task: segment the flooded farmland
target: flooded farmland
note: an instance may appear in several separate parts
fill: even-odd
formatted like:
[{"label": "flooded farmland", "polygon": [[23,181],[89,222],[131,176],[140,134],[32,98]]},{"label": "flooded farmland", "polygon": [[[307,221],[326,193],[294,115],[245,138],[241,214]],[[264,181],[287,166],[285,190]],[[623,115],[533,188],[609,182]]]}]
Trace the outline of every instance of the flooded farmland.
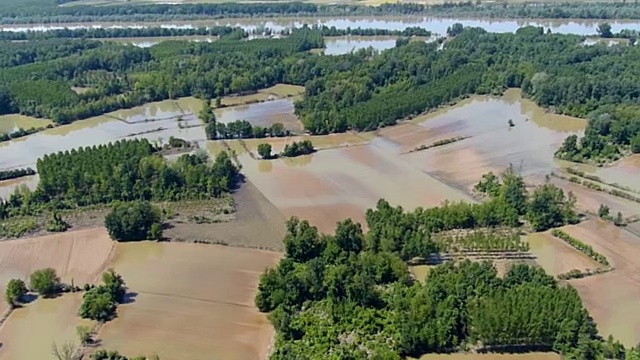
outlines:
[{"label": "flooded farmland", "polygon": [[[586,125],[586,120],[546,113],[530,101],[520,98],[518,90],[510,90],[502,97],[484,97],[476,96],[463,101],[456,105],[412,120],[412,124],[406,124],[406,129],[390,129],[383,136],[402,145],[404,150],[408,151],[424,144],[428,145],[440,140],[461,137],[467,138],[447,145],[405,155],[410,161],[432,175],[459,188],[467,190],[487,171],[501,172],[512,163],[523,176],[542,178],[557,167],[554,160],[554,153],[565,137],[573,133],[581,133]],[[513,122],[514,126],[509,126],[509,120]]]},{"label": "flooded farmland", "polygon": [[[595,35],[599,20],[530,20],[441,18],[417,16],[394,17],[389,15],[381,17],[336,17],[256,18],[249,18],[210,20],[175,21],[161,22],[111,22],[77,23],[19,24],[1,25],[0,30],[9,31],[43,31],[51,29],[106,28],[129,28],[152,27],[175,28],[189,28],[215,26],[238,26],[250,31],[259,31],[267,28],[277,31],[305,25],[323,25],[339,29],[354,28],[368,28],[398,30],[402,30],[408,27],[421,27],[438,34],[445,34],[448,27],[456,23],[471,27],[481,27],[490,32],[515,32],[519,27],[528,26],[541,26],[555,33],[563,33],[583,35]],[[640,21],[634,21],[614,20],[610,22],[613,32],[618,32],[623,29],[640,30]]]},{"label": "flooded farmland", "polygon": [[[402,160],[396,155],[367,142],[360,138],[354,137],[355,143],[348,143],[352,135],[347,134],[319,138],[328,138],[339,147],[325,149],[313,154],[290,159],[267,160],[255,160],[246,153],[240,156],[245,175],[286,217],[295,216],[308,220],[324,232],[333,232],[336,222],[349,217],[364,224],[364,213],[366,209],[373,207],[380,198],[384,198],[394,205],[400,205],[410,210],[420,206],[425,207],[435,206],[447,199],[453,201],[464,200],[471,201],[470,197],[434,179]],[[248,150],[255,151],[256,142],[248,143]],[[322,144],[322,139],[311,138],[314,143]],[[276,152],[286,141],[273,147]]]},{"label": "flooded farmland", "polygon": [[228,107],[215,110],[216,117],[218,122],[227,124],[227,123],[238,120],[245,120],[250,122],[252,126],[269,127],[276,123],[281,123],[289,130],[298,133],[303,131],[302,124],[294,113],[294,99],[281,99],[251,104]]},{"label": "flooded farmland", "polygon": [[329,37],[325,38],[325,44],[324,55],[340,55],[371,47],[379,51],[389,49],[395,47],[396,41],[396,37],[383,37],[347,36],[342,37]]},{"label": "flooded farmland", "polygon": [[274,332],[265,315],[258,312],[254,305],[253,300],[259,277],[265,268],[276,264],[282,254],[272,252],[213,245],[143,242],[118,244],[113,264],[115,270],[123,276],[131,293],[130,302],[119,307],[118,318],[106,324],[99,333],[103,346],[130,356],[155,352],[164,360],[190,360],[218,358],[234,360],[263,359]]},{"label": "flooded farmland", "polygon": [[32,117],[19,114],[11,114],[7,115],[0,115],[0,133],[11,133],[21,128],[26,130],[27,129],[45,127],[53,123],[51,120],[45,119],[40,119]]},{"label": "flooded farmland", "polygon": [[0,360],[31,359],[51,359],[52,344],[55,343],[60,346],[69,341],[77,341],[76,326],[90,323],[81,319],[77,315],[77,311],[82,301],[82,296],[79,292],[75,294],[66,294],[53,299],[39,299],[32,303],[14,310],[6,322],[0,329],[0,342],[2,346],[0,353]]}]

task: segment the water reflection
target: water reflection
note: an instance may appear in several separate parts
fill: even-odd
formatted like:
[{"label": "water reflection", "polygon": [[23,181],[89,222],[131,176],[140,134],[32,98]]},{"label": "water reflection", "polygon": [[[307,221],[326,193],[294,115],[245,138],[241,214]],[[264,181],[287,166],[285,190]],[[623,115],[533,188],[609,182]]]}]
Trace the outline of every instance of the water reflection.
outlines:
[{"label": "water reflection", "polygon": [[[119,22],[89,23],[30,24],[26,25],[1,25],[0,29],[6,31],[43,31],[52,29],[107,28],[135,28],[152,27],[175,28],[189,28],[213,26],[238,26],[250,31],[268,28],[278,31],[288,28],[300,27],[306,24],[311,25],[319,25],[334,26],[339,29],[354,28],[369,28],[399,30],[415,26],[424,28],[438,34],[445,34],[448,27],[456,23],[461,23],[465,26],[481,27],[491,32],[513,32],[523,26],[541,26],[556,33],[561,33],[585,35],[596,34],[596,28],[600,20],[530,20],[520,19],[516,20],[502,19],[466,19],[407,16],[405,17],[341,17],[337,18],[325,17],[312,18],[252,19],[195,20],[189,21],[155,22],[137,22],[125,23]],[[617,32],[623,29],[640,30],[640,21],[635,20],[629,21],[619,20],[610,22],[613,32]]]},{"label": "water reflection", "polygon": [[217,120],[222,123],[227,123],[238,120],[247,120],[254,126],[268,127],[276,123],[281,123],[289,130],[296,132],[302,131],[302,125],[294,113],[293,98],[286,98],[245,105],[234,106],[215,110]]},{"label": "water reflection", "polygon": [[190,141],[205,141],[204,131],[199,121],[194,114],[181,112],[175,104],[169,102],[153,103],[127,110],[123,110],[61,126],[28,136],[0,144],[0,169],[30,166],[34,168],[36,160],[46,154],[61,151],[69,150],[73,148],[103,144],[126,138],[145,138],[153,142],[164,143],[172,136],[181,138]]},{"label": "water reflection", "polygon": [[371,47],[379,51],[389,49],[395,47],[396,41],[396,37],[370,37],[348,36],[343,37],[331,37],[325,38],[325,47],[324,54],[329,55],[339,55],[348,53],[362,49]]}]

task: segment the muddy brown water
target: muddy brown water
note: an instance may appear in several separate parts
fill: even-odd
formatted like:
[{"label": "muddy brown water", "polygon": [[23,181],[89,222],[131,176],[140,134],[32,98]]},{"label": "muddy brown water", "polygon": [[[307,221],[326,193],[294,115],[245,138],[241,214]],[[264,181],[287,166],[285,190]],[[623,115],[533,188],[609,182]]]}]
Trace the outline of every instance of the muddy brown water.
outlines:
[{"label": "muddy brown water", "polygon": [[254,126],[268,127],[276,123],[281,123],[289,130],[296,132],[301,132],[303,128],[298,118],[294,114],[294,104],[295,99],[290,98],[286,98],[245,105],[239,105],[215,110],[217,121],[227,124],[227,123],[238,120],[247,120]]},{"label": "muddy brown water", "polygon": [[7,115],[0,115],[0,133],[11,133],[21,128],[23,129],[27,129],[45,127],[53,123],[52,121],[47,119],[40,119],[23,115],[17,114],[11,114]]},{"label": "muddy brown water", "polygon": [[[520,97],[519,90],[510,90],[502,97],[475,96],[456,105],[413,120],[419,127],[409,132],[422,131],[425,135],[418,139],[411,139],[408,147],[414,147],[424,144],[428,145],[439,140],[458,137],[470,138],[443,146],[408,154],[407,158],[428,173],[460,188],[468,190],[483,174],[489,171],[500,172],[512,163],[523,176],[543,177],[557,167],[554,157],[554,153],[565,137],[571,134],[580,134],[586,126],[585,120],[548,113],[531,102]],[[509,119],[514,123],[513,127],[508,126]]]}]

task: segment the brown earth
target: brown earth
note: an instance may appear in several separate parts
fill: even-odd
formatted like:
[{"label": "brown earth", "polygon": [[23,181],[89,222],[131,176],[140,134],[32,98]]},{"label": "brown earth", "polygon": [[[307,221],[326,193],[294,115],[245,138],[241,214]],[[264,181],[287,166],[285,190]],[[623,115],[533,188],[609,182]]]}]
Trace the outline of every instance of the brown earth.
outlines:
[{"label": "brown earth", "polygon": [[262,160],[256,160],[247,155],[240,157],[246,175],[266,197],[272,203],[286,216],[297,216],[308,220],[323,232],[333,232],[336,223],[349,217],[362,221],[366,209],[374,207],[379,199],[383,198],[395,205],[400,205],[409,210],[419,207],[430,207],[439,205],[446,200],[471,200],[469,197],[432,178],[401,159],[398,155],[390,152],[374,143],[368,145],[345,147],[320,151],[308,156],[291,159],[269,160],[270,166],[264,166]]},{"label": "brown earth", "polygon": [[274,333],[265,315],[258,312],[253,302],[260,274],[268,267],[275,265],[281,256],[279,253],[214,245],[142,242],[118,244],[113,264],[117,272],[123,275],[130,292],[130,302],[119,307],[118,318],[106,324],[99,335],[104,347],[117,350],[126,355],[133,356],[155,352],[164,360],[213,359],[266,359],[267,349]]},{"label": "brown earth", "polygon": [[164,231],[164,236],[173,241],[185,241],[189,242],[198,241],[229,244],[235,246],[282,250],[282,239],[284,235],[284,225],[285,219],[279,211],[256,188],[250,181],[246,181],[233,196],[236,206],[236,211],[231,221],[208,224],[196,224],[192,222],[178,223],[172,222],[172,227]]},{"label": "brown earth", "polygon": [[[26,239],[6,241],[0,242],[0,291],[4,292],[4,286],[10,279],[15,278],[24,279],[27,283],[29,274],[36,270],[49,267],[55,269],[63,282],[68,283],[72,281],[79,286],[96,281],[105,269],[105,265],[111,254],[114,245],[104,228],[96,228]],[[1,302],[0,311],[4,310],[6,306],[4,301]]]},{"label": "brown earth", "polygon": [[564,231],[594,248],[594,250],[606,256],[614,270],[605,274],[569,281],[573,286],[577,288],[587,308],[597,323],[600,333],[606,337],[610,334],[628,346],[632,346],[640,341],[640,313],[636,312],[637,302],[640,297],[640,265],[637,260],[640,255],[640,238],[623,229],[597,219],[593,219],[574,226],[564,227]]},{"label": "brown earth", "polygon": [[601,267],[601,265],[582,253],[578,251],[565,242],[560,239],[555,238],[549,231],[542,233],[536,233],[527,235],[527,240],[530,246],[530,253],[536,257],[536,262],[545,269],[546,272],[554,276],[565,273],[575,269],[582,271],[589,269],[596,269]]},{"label": "brown earth", "polygon": [[77,312],[82,300],[82,294],[77,293],[73,294],[66,294],[53,299],[39,299],[21,308],[15,309],[0,330],[0,360],[52,359],[51,351],[53,343],[61,346],[67,342],[78,343],[75,329],[77,325],[89,325],[91,322],[78,318]]}]

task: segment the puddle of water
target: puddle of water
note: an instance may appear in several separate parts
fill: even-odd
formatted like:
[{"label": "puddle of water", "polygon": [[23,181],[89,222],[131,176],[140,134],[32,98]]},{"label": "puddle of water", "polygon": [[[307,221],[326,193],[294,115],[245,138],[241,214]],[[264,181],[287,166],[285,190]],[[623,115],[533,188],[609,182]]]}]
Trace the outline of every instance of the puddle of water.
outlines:
[{"label": "puddle of water", "polygon": [[254,126],[268,127],[276,123],[282,123],[288,129],[297,132],[302,131],[302,126],[298,118],[294,114],[293,99],[287,98],[252,104],[229,107],[215,110],[216,116],[218,121],[226,124],[238,120],[244,120],[248,121]]},{"label": "puddle of water", "polygon": [[26,129],[34,128],[45,127],[53,123],[51,120],[45,119],[41,119],[23,115],[19,114],[11,114],[7,115],[0,115],[0,133],[11,133],[21,128]]},{"label": "puddle of water", "polygon": [[324,55],[340,55],[371,47],[379,51],[389,49],[395,47],[396,41],[396,37],[377,37],[346,36],[342,37],[331,37],[325,38],[325,44]]}]

